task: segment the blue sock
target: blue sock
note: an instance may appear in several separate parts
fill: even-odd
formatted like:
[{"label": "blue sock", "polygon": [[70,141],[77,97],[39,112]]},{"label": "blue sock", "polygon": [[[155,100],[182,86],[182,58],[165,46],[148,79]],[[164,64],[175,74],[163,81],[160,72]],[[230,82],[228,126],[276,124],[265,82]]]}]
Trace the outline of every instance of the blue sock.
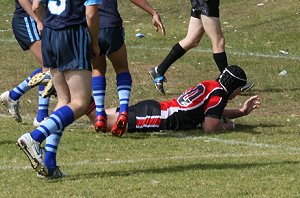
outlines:
[{"label": "blue sock", "polygon": [[29,90],[31,89],[28,85],[28,83],[33,76],[38,73],[42,72],[42,69],[40,68],[36,70],[32,73],[31,73],[29,77],[27,78],[17,86],[14,89],[10,90],[10,95],[9,93],[10,98],[16,101],[17,100],[24,94]]},{"label": "blue sock", "polygon": [[96,107],[96,116],[100,116],[101,115],[105,117],[107,117],[106,113],[105,112],[105,108],[104,104],[105,102],[106,84],[106,80],[105,76],[95,76],[97,77],[92,77],[92,83],[93,95]]},{"label": "blue sock", "polygon": [[56,161],[56,157],[58,146],[60,142],[63,132],[64,131],[59,131],[57,132],[52,134],[46,138],[46,142],[45,147],[46,151],[45,153],[44,162],[47,168],[51,170],[52,169],[54,170],[56,167],[57,166]]},{"label": "blue sock", "polygon": [[130,100],[131,87],[132,83],[131,74],[128,72],[124,72],[119,74],[118,74],[116,78],[117,80],[117,88],[120,104],[120,113],[123,112],[128,112],[129,98]]},{"label": "blue sock", "polygon": [[50,97],[44,98],[41,96],[43,91],[45,87],[46,86],[40,85],[39,86],[39,93],[38,110],[36,118],[38,122],[40,122],[44,120],[44,118],[48,117],[49,116],[48,113],[48,109],[49,105]]},{"label": "blue sock", "polygon": [[71,108],[67,106],[64,106],[53,112],[49,118],[41,125],[31,132],[30,134],[33,139],[41,143],[50,135],[59,131],[63,131],[65,127],[69,125],[74,122],[74,114]]}]

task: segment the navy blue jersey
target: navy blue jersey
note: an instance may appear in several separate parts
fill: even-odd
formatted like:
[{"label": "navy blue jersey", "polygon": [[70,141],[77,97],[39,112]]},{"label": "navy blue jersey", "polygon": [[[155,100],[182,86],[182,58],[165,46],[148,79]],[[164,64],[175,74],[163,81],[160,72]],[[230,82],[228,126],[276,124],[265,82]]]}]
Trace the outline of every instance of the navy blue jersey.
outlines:
[{"label": "navy blue jersey", "polygon": [[48,0],[46,4],[46,15],[43,24],[47,27],[54,29],[60,29],[72,26],[81,25],[86,26],[85,11],[85,5],[101,4],[102,0]]},{"label": "navy blue jersey", "polygon": [[103,0],[103,1],[100,7],[99,6],[100,22],[100,28],[117,27],[121,27],[122,25],[122,19],[118,10],[118,5],[117,0]]},{"label": "navy blue jersey", "polygon": [[20,17],[20,18],[29,16],[28,14],[23,8],[20,4],[18,0],[16,0],[15,3],[15,7],[14,16],[16,17]]}]

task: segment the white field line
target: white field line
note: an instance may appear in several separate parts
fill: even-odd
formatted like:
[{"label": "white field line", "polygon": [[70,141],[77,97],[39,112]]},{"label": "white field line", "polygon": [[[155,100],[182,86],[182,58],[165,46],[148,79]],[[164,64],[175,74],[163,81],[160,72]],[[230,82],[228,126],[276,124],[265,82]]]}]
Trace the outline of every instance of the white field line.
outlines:
[{"label": "white field line", "polygon": [[[300,60],[300,57],[296,56],[285,55],[277,54],[265,54],[257,52],[252,52],[244,51],[238,52],[227,50],[226,49],[226,53],[234,55],[242,56],[257,57],[269,58],[276,59],[281,59],[296,60]],[[130,45],[126,47],[129,49],[137,49],[144,50],[159,51],[157,50],[164,51],[168,51],[171,49],[169,48],[150,47],[142,46],[136,46]],[[211,53],[211,49],[199,49],[195,48],[190,51],[194,51],[202,53]],[[9,38],[7,39],[0,39],[0,42],[7,43],[13,43],[17,41],[13,38]],[[9,30],[2,30],[2,32],[7,31],[11,31]],[[1,29],[0,31],[1,33]]]},{"label": "white field line", "polygon": [[218,138],[214,138],[206,136],[200,136],[196,137],[187,137],[185,138],[196,140],[201,140],[214,142],[218,142],[226,144],[237,145],[243,145],[253,147],[267,148],[284,150],[289,151],[300,151],[300,148],[296,147],[292,147],[284,145],[278,144],[268,144],[252,142],[243,141],[233,140],[227,140]]},{"label": "white field line", "polygon": [[[296,147],[292,147],[280,144],[269,144],[253,142],[245,141],[231,140],[227,140],[214,137],[204,136],[195,136],[197,137],[188,136],[185,134],[179,133],[181,134],[171,134],[172,137],[176,137],[180,138],[196,140],[201,140],[214,142],[218,142],[226,144],[237,145],[244,145],[248,146],[253,147],[267,148],[284,150],[289,151],[300,151],[300,148]],[[166,135],[170,135],[170,133],[156,132],[151,134],[164,136]],[[23,120],[24,118],[27,120],[33,120],[33,117],[29,116],[22,116]],[[10,115],[6,114],[0,114],[0,117],[4,117],[7,118],[11,117]],[[79,126],[83,124],[81,123],[76,123],[76,122],[72,124]]]},{"label": "white field line", "polygon": [[[85,165],[90,165],[90,164],[94,165],[115,164],[123,164],[143,162],[154,161],[167,161],[172,160],[176,161],[190,159],[213,158],[223,158],[236,157],[234,158],[248,157],[257,156],[255,157],[275,155],[271,153],[260,153],[258,154],[213,154],[197,156],[178,156],[162,158],[156,158],[136,159],[122,160],[108,161],[110,160],[102,161],[92,161],[88,160],[84,161],[79,161],[75,163],[63,163],[60,165],[67,166],[71,166],[78,165],[76,166]],[[215,138],[206,136],[191,137],[184,134],[174,134],[174,137],[183,138],[183,139],[200,140],[210,142],[216,142],[225,144],[236,145],[243,145],[251,147],[267,148],[271,149],[284,151],[288,151],[290,153],[282,153],[284,154],[295,155],[299,155],[300,148],[296,147],[292,147],[279,144],[268,144],[253,142],[245,141],[231,140],[227,140],[219,138]],[[18,166],[20,165],[12,166],[0,166],[0,170],[16,170],[32,168],[29,166]],[[163,133],[155,133],[158,135],[162,135],[163,136],[167,134]],[[0,113],[0,116],[6,116]]]},{"label": "white field line", "polygon": [[[269,156],[273,155],[273,154],[265,152],[266,153],[246,154],[229,154],[231,153],[223,154],[213,154],[194,156],[176,156],[172,157],[156,158],[133,159],[123,160],[105,160],[99,161],[89,160],[81,161],[70,163],[60,163],[61,166],[72,166],[72,167],[76,166],[95,165],[126,164],[131,164],[145,162],[169,161],[182,161],[192,159],[204,159],[211,158],[209,159],[218,158],[233,158],[254,157],[258,157]],[[3,165],[5,166],[0,166],[0,170],[2,171],[13,170],[20,170],[31,169],[31,166],[19,165],[11,166]],[[293,155],[296,153],[288,153],[288,155]],[[287,153],[284,154],[287,155]]]},{"label": "white field line", "polygon": [[[226,49],[226,53],[236,55],[242,56],[259,57],[269,58],[278,59],[282,58],[283,59],[296,60],[300,60],[300,57],[296,56],[285,55],[277,54],[265,54],[257,52],[253,52],[243,51],[238,52],[227,50]],[[170,51],[170,48],[149,47],[144,46],[129,46],[126,48],[133,49],[149,50],[156,51],[160,50],[165,51]],[[204,49],[194,48],[190,50],[202,53],[212,53],[211,49]]]}]

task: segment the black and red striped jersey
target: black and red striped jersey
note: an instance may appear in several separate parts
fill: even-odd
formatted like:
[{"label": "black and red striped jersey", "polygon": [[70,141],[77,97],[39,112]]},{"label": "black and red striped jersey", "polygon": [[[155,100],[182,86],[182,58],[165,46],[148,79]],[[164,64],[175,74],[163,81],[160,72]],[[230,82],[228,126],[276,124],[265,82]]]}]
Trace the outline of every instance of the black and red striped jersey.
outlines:
[{"label": "black and red striped jersey", "polygon": [[166,129],[171,130],[184,130],[193,129],[203,122],[206,116],[214,117],[220,119],[225,108],[227,104],[228,100],[227,94],[220,84],[215,80],[210,80],[201,82],[195,86],[191,87],[181,94],[178,98],[160,102],[161,108],[161,120],[165,119],[166,123]]}]

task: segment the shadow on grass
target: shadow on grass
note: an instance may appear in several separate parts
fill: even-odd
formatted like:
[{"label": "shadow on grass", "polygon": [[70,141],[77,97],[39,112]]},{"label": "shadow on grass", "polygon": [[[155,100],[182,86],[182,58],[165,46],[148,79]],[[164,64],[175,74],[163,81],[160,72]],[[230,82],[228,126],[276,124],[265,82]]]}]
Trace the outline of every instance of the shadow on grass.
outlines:
[{"label": "shadow on grass", "polygon": [[219,134],[232,133],[238,133],[257,134],[261,134],[264,132],[255,131],[255,129],[259,127],[262,128],[269,128],[282,127],[285,125],[275,124],[264,124],[254,125],[238,124],[235,131],[227,131],[212,133],[213,134],[206,133],[200,128],[192,130],[182,131],[172,131],[152,132],[139,132],[127,133],[127,135],[122,137],[123,138],[136,139],[144,139],[155,136],[157,137],[168,138],[172,137],[173,138],[183,138],[205,136],[213,135],[214,136]]},{"label": "shadow on grass", "polygon": [[65,181],[74,180],[91,179],[95,178],[114,177],[112,176],[120,177],[143,174],[157,174],[172,173],[188,171],[203,170],[223,170],[230,169],[239,170],[253,168],[258,167],[271,166],[294,165],[298,165],[300,162],[298,161],[283,161],[281,162],[259,163],[244,163],[238,164],[234,163],[214,164],[216,163],[210,164],[203,164],[199,163],[186,165],[182,165],[170,166],[162,168],[161,167],[145,169],[138,169],[126,171],[110,171],[100,172],[82,173],[74,175],[71,175],[67,177],[63,178],[63,180],[52,180],[50,181],[57,182]]},{"label": "shadow on grass", "polygon": [[11,140],[1,140],[0,143],[0,145],[7,145],[16,144],[16,139],[15,141]]}]

